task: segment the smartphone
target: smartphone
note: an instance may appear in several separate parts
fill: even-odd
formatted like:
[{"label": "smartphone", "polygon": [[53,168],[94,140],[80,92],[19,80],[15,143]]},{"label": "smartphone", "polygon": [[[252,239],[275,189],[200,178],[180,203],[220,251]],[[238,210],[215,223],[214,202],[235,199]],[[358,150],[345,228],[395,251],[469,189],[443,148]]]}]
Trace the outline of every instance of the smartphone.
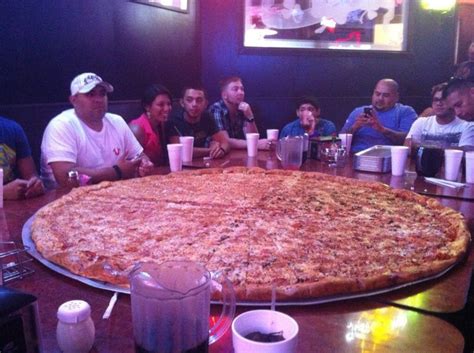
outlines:
[{"label": "smartphone", "polygon": [[364,114],[369,115],[371,115],[372,111],[372,108],[370,107],[365,107],[364,110]]}]

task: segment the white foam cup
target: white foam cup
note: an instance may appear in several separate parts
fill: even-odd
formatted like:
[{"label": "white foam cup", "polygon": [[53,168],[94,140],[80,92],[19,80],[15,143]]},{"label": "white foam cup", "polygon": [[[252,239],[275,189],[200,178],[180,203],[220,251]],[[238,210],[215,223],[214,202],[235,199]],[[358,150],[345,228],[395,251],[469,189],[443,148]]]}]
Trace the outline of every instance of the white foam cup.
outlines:
[{"label": "white foam cup", "polygon": [[465,172],[466,182],[469,183],[474,184],[474,151],[470,151],[465,153]]},{"label": "white foam cup", "polygon": [[170,168],[171,172],[181,171],[182,169],[182,155],[183,145],[181,144],[168,144],[167,146],[169,161]]},{"label": "white foam cup", "polygon": [[404,174],[409,150],[409,147],[405,146],[392,146],[391,149],[391,163],[392,175],[396,176],[400,176]]},{"label": "white foam cup", "polygon": [[279,130],[277,129],[268,129],[266,130],[267,136],[267,140],[272,141],[277,141],[279,136]]},{"label": "white foam cup", "polygon": [[257,157],[258,147],[259,134],[257,133],[247,133],[246,136],[247,144],[247,148],[248,156],[251,157]]},{"label": "white foam cup", "polygon": [[457,180],[462,159],[464,153],[462,150],[446,149],[445,152],[445,175],[444,175],[446,180],[455,181]]},{"label": "white foam cup", "polygon": [[192,136],[180,136],[179,138],[180,144],[184,145],[183,146],[182,155],[182,161],[185,162],[191,162],[193,158],[193,151],[194,137]]},{"label": "white foam cup", "polygon": [[[297,322],[290,316],[277,311],[267,310],[252,310],[243,313],[236,317],[232,324],[232,334],[234,353],[248,353],[252,352],[265,353],[297,353],[297,341],[299,328]],[[280,332],[281,330],[284,340],[275,342],[260,342],[248,339],[245,336],[253,332],[260,332],[266,334]]]}]

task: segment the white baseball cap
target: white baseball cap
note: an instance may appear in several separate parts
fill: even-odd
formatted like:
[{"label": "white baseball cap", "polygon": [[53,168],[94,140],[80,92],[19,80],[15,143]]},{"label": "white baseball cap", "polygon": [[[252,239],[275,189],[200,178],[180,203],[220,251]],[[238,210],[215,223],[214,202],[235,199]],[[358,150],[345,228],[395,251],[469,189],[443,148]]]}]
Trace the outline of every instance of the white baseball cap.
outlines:
[{"label": "white baseball cap", "polygon": [[101,86],[105,88],[108,93],[113,92],[113,86],[109,83],[102,80],[102,78],[94,73],[86,72],[88,73],[83,73],[75,77],[72,81],[70,87],[72,97],[78,93],[88,93],[97,86]]}]

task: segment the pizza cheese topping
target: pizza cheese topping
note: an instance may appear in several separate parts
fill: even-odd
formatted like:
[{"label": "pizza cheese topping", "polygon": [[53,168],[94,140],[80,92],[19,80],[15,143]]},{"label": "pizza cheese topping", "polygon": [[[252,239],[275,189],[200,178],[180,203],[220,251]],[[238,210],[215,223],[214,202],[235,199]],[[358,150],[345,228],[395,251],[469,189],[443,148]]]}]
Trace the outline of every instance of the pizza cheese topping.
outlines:
[{"label": "pizza cheese topping", "polygon": [[272,285],[276,286],[278,299],[315,298],[384,288],[433,275],[447,268],[463,257],[471,238],[460,214],[442,206],[436,201],[405,190],[394,190],[385,185],[308,172],[236,168],[187,172],[115,182],[105,182],[94,186],[78,188],[38,211],[32,226],[32,237],[43,256],[77,274],[123,286],[128,286],[127,275],[136,262],[145,261],[189,260],[199,262],[211,271],[222,270],[233,282],[240,300],[270,300]]}]

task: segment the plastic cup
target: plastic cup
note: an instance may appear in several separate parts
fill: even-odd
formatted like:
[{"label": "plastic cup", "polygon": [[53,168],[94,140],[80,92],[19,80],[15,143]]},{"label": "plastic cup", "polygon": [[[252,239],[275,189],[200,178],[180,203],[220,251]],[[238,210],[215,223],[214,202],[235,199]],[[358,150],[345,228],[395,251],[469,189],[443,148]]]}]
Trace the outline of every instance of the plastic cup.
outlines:
[{"label": "plastic cup", "polygon": [[465,174],[466,178],[466,182],[469,183],[474,184],[474,151],[470,151],[465,153],[465,164],[466,172]]},{"label": "plastic cup", "polygon": [[169,161],[170,168],[171,172],[181,171],[182,169],[182,157],[183,145],[181,144],[168,144],[167,146]]},{"label": "plastic cup", "polygon": [[247,133],[246,136],[248,157],[256,157],[258,152],[258,146],[259,134],[257,133]]},{"label": "plastic cup", "polygon": [[[297,322],[291,317],[281,312],[269,310],[252,310],[241,314],[234,319],[232,326],[232,332],[234,352],[239,353],[259,352],[260,353],[297,353],[297,341],[299,328]],[[258,342],[244,337],[253,332],[260,332],[264,334],[274,333],[282,331],[284,340],[275,342]]]},{"label": "plastic cup", "polygon": [[279,130],[277,129],[268,129],[266,130],[267,136],[267,140],[272,141],[277,141],[279,136]]},{"label": "plastic cup", "polygon": [[354,136],[351,134],[339,134],[338,136],[341,140],[341,146],[345,147],[348,153],[350,153],[351,149],[352,137]]},{"label": "plastic cup", "polygon": [[447,149],[445,151],[445,180],[456,181],[458,178],[459,171],[464,151],[459,150]]},{"label": "plastic cup", "polygon": [[180,136],[179,138],[180,144],[184,145],[183,146],[182,155],[182,161],[185,162],[191,162],[193,158],[193,151],[194,137],[192,136]]},{"label": "plastic cup", "polygon": [[404,175],[405,171],[406,164],[409,151],[409,147],[405,146],[392,146],[391,149],[391,163],[392,175],[395,176],[399,176]]}]

